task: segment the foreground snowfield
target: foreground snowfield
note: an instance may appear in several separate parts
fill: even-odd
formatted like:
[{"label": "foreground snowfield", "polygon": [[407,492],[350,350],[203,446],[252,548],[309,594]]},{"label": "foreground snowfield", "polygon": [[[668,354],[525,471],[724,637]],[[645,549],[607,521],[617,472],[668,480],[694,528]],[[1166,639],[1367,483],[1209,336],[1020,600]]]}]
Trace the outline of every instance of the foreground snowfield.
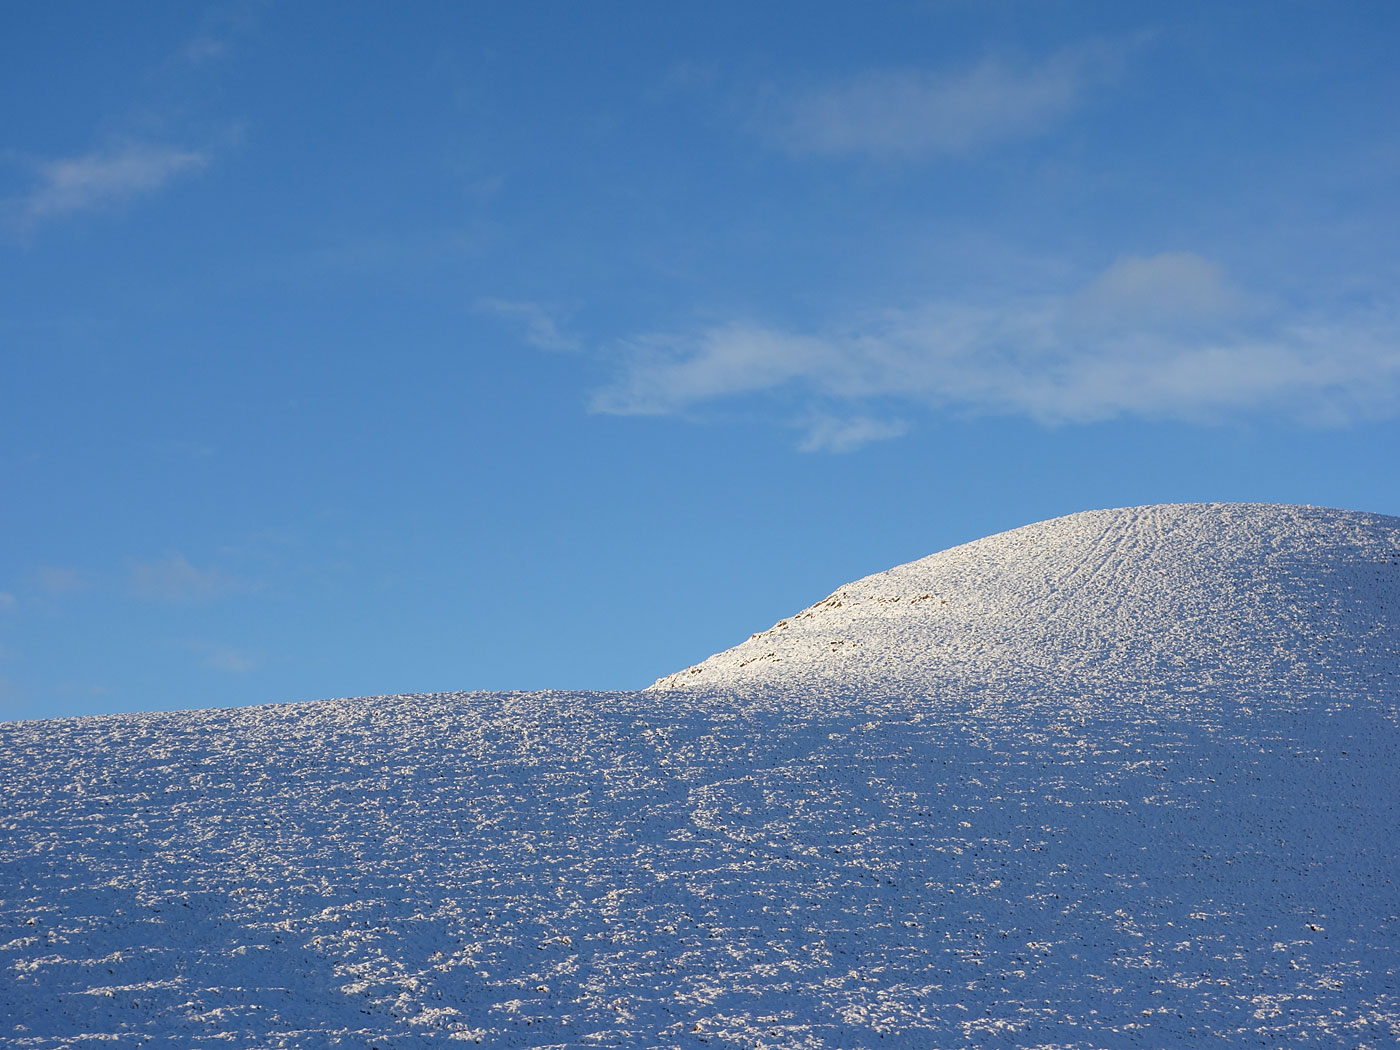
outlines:
[{"label": "foreground snowfield", "polygon": [[1341,511],[1219,505],[1095,512],[1017,530],[858,582],[768,633],[641,693],[451,694],[0,724],[0,1046],[418,1046],[935,1047],[1394,1046],[1400,1038],[1400,520]]}]

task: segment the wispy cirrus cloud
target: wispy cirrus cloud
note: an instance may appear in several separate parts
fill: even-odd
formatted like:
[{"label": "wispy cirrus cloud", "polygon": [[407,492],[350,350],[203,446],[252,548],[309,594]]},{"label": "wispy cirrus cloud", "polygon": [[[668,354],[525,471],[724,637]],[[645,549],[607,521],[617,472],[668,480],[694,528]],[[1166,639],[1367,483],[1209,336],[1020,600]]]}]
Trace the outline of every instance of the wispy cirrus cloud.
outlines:
[{"label": "wispy cirrus cloud", "polygon": [[88,576],[77,568],[45,565],[36,568],[35,577],[39,587],[47,594],[55,596],[77,592],[87,589],[91,582]]},{"label": "wispy cirrus cloud", "polygon": [[226,57],[230,50],[228,40],[212,34],[201,34],[186,41],[176,52],[177,58],[182,62],[192,66],[199,66],[214,62]]},{"label": "wispy cirrus cloud", "polygon": [[201,569],[192,564],[183,553],[174,552],[161,559],[150,561],[132,561],[129,566],[129,590],[140,597],[184,604],[250,589],[250,583],[217,569]]},{"label": "wispy cirrus cloud", "polygon": [[1238,288],[1218,263],[1189,252],[1170,252],[1149,256],[1130,256],[1119,259],[1068,300],[1066,312],[1071,323],[1090,328],[1141,327],[1174,328],[1219,324],[1257,309],[1251,297]]},{"label": "wispy cirrus cloud", "polygon": [[147,143],[126,142],[75,157],[41,161],[35,164],[36,184],[18,203],[20,214],[29,224],[79,212],[121,205],[133,199],[156,192],[177,178],[200,171],[209,164],[209,151]]},{"label": "wispy cirrus cloud", "polygon": [[908,431],[909,425],[901,419],[881,420],[859,415],[844,418],[820,413],[799,425],[806,433],[798,445],[799,451],[810,452],[824,451],[838,453],[851,452],[869,443],[899,437]]},{"label": "wispy cirrus cloud", "polygon": [[233,53],[238,43],[256,30],[261,18],[261,4],[242,0],[208,7],[204,10],[193,33],[179,44],[171,56],[171,64],[176,66],[201,67],[226,59]]},{"label": "wispy cirrus cloud", "polygon": [[476,308],[479,312],[492,314],[506,319],[520,327],[523,342],[539,349],[562,351],[577,350],[580,345],[578,340],[564,331],[556,317],[556,311],[542,304],[530,301],[481,298],[476,301]]},{"label": "wispy cirrus cloud", "polygon": [[1219,265],[1189,252],[1123,258],[1076,290],[990,303],[930,302],[914,308],[880,311],[850,323],[799,333],[750,322],[733,322],[686,334],[654,335],[631,341],[622,351],[615,380],[592,397],[594,411],[627,415],[686,413],[729,400],[781,394],[785,403],[804,405],[789,422],[807,431],[799,447],[809,451],[842,451],[905,432],[907,424],[887,417],[901,408],[1025,416],[1043,423],[1084,423],[1122,417],[1215,422],[1264,412],[1323,426],[1400,414],[1400,317],[1394,309],[1347,316],[1288,314],[1238,290]]},{"label": "wispy cirrus cloud", "polygon": [[801,92],[778,95],[756,119],[759,133],[794,154],[867,156],[882,160],[902,160],[969,153],[999,141],[1044,134],[1081,105],[1091,92],[1115,79],[1127,55],[1140,41],[1099,42],[1066,50],[1037,62],[987,58],[972,66],[955,70],[901,69],[867,71],[844,81]]}]

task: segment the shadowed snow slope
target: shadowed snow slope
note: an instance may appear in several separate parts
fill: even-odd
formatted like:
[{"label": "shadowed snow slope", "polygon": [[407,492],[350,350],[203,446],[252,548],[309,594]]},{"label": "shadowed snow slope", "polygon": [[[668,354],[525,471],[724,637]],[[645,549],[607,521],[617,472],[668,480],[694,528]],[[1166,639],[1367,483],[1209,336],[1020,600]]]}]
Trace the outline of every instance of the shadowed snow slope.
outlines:
[{"label": "shadowed snow slope", "polygon": [[1322,508],[1237,504],[1184,504],[1085,512],[994,535],[845,585],[827,598],[703,663],[659,680],[652,688],[920,690],[951,683],[994,683],[1030,677],[1043,687],[1057,682],[1190,688],[1230,685],[1266,691],[1394,689],[1400,648],[1400,519]]},{"label": "shadowed snow slope", "polygon": [[744,645],[641,693],[463,693],[0,724],[0,1047],[410,1047],[436,1046],[847,1048],[880,1046],[1072,1048],[1322,1046],[1393,1048],[1400,1040],[1400,695],[1396,641],[1400,520],[1309,508],[1216,505],[1092,512],[1013,531],[862,580]]}]

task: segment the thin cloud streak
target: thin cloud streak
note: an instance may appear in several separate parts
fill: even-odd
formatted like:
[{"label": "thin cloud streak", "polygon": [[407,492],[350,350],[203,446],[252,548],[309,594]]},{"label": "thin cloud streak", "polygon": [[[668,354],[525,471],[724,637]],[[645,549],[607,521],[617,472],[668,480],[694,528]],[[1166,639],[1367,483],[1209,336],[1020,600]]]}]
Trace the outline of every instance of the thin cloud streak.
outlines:
[{"label": "thin cloud streak", "polygon": [[216,569],[202,570],[197,568],[181,553],[177,552],[157,561],[131,563],[129,573],[130,590],[139,597],[177,603],[186,603],[215,597],[248,589],[247,582]]},{"label": "thin cloud streak", "polygon": [[793,153],[830,156],[863,155],[886,161],[972,153],[997,141],[1045,134],[1080,105],[1092,89],[1113,80],[1136,41],[1093,44],[1061,52],[1039,63],[1013,63],[989,57],[971,68],[951,72],[910,69],[868,71],[844,82],[783,99],[759,117],[758,126],[772,141]]},{"label": "thin cloud streak", "polygon": [[579,349],[579,341],[562,330],[552,311],[543,305],[533,302],[484,298],[476,300],[476,308],[480,311],[508,319],[521,327],[521,337],[526,344],[541,349],[559,351],[570,351]]},{"label": "thin cloud streak", "polygon": [[76,568],[43,565],[36,568],[35,574],[38,585],[47,594],[57,596],[85,590],[89,585],[90,581],[84,573]]},{"label": "thin cloud streak", "polygon": [[178,52],[180,59],[189,65],[198,66],[221,59],[227,55],[229,49],[227,41],[208,35],[200,35],[186,42]]},{"label": "thin cloud streak", "polygon": [[[1234,287],[1220,267],[1196,255],[1176,253],[1120,260],[1078,292],[985,305],[935,301],[917,309],[884,311],[855,324],[807,335],[739,321],[690,335],[647,336],[625,347],[618,377],[592,397],[592,410],[623,416],[691,412],[708,403],[780,392],[811,406],[802,449],[841,451],[875,438],[896,436],[898,423],[875,421],[871,409],[902,405],[975,414],[1018,415],[1046,424],[1085,423],[1124,417],[1213,423],[1265,412],[1313,425],[1334,426],[1400,414],[1400,326],[1394,311],[1364,316],[1317,318],[1272,315]],[[832,405],[846,405],[847,431],[830,420]]]},{"label": "thin cloud streak", "polygon": [[202,170],[209,162],[208,152],[151,144],[127,143],[79,157],[41,162],[37,167],[38,184],[22,202],[22,213],[27,220],[34,222],[79,212],[117,205],[139,196],[155,192],[178,177]]},{"label": "thin cloud streak", "polygon": [[905,421],[897,419],[885,421],[862,416],[843,419],[825,415],[820,415],[805,422],[806,434],[797,446],[799,451],[844,453],[851,452],[872,442],[896,438],[906,433],[910,427]]}]

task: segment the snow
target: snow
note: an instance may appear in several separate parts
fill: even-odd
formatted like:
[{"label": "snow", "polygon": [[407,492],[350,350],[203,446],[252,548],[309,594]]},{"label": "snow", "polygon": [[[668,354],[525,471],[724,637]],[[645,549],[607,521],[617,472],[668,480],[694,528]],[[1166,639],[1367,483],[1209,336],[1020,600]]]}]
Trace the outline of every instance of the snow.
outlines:
[{"label": "snow", "polygon": [[1315,508],[1193,505],[1092,512],[1005,533],[855,582],[775,628],[641,693],[463,693],[0,724],[0,1047],[139,1045],[203,1046],[922,1047],[1394,1046],[1400,1038],[1400,778],[1395,757],[1400,737],[1400,519]]},{"label": "snow", "polygon": [[1340,690],[1351,696],[1382,687],[1393,697],[1400,668],[1400,522],[1390,517],[1325,509],[1251,504],[1182,504],[1080,513],[1002,533],[845,585],[823,600],[725,652],[654,683],[654,688],[927,691],[974,682],[998,688],[1032,682],[1041,693],[1052,680],[1077,697],[1088,687],[1159,689],[1165,702],[1184,687],[1290,693]]}]

